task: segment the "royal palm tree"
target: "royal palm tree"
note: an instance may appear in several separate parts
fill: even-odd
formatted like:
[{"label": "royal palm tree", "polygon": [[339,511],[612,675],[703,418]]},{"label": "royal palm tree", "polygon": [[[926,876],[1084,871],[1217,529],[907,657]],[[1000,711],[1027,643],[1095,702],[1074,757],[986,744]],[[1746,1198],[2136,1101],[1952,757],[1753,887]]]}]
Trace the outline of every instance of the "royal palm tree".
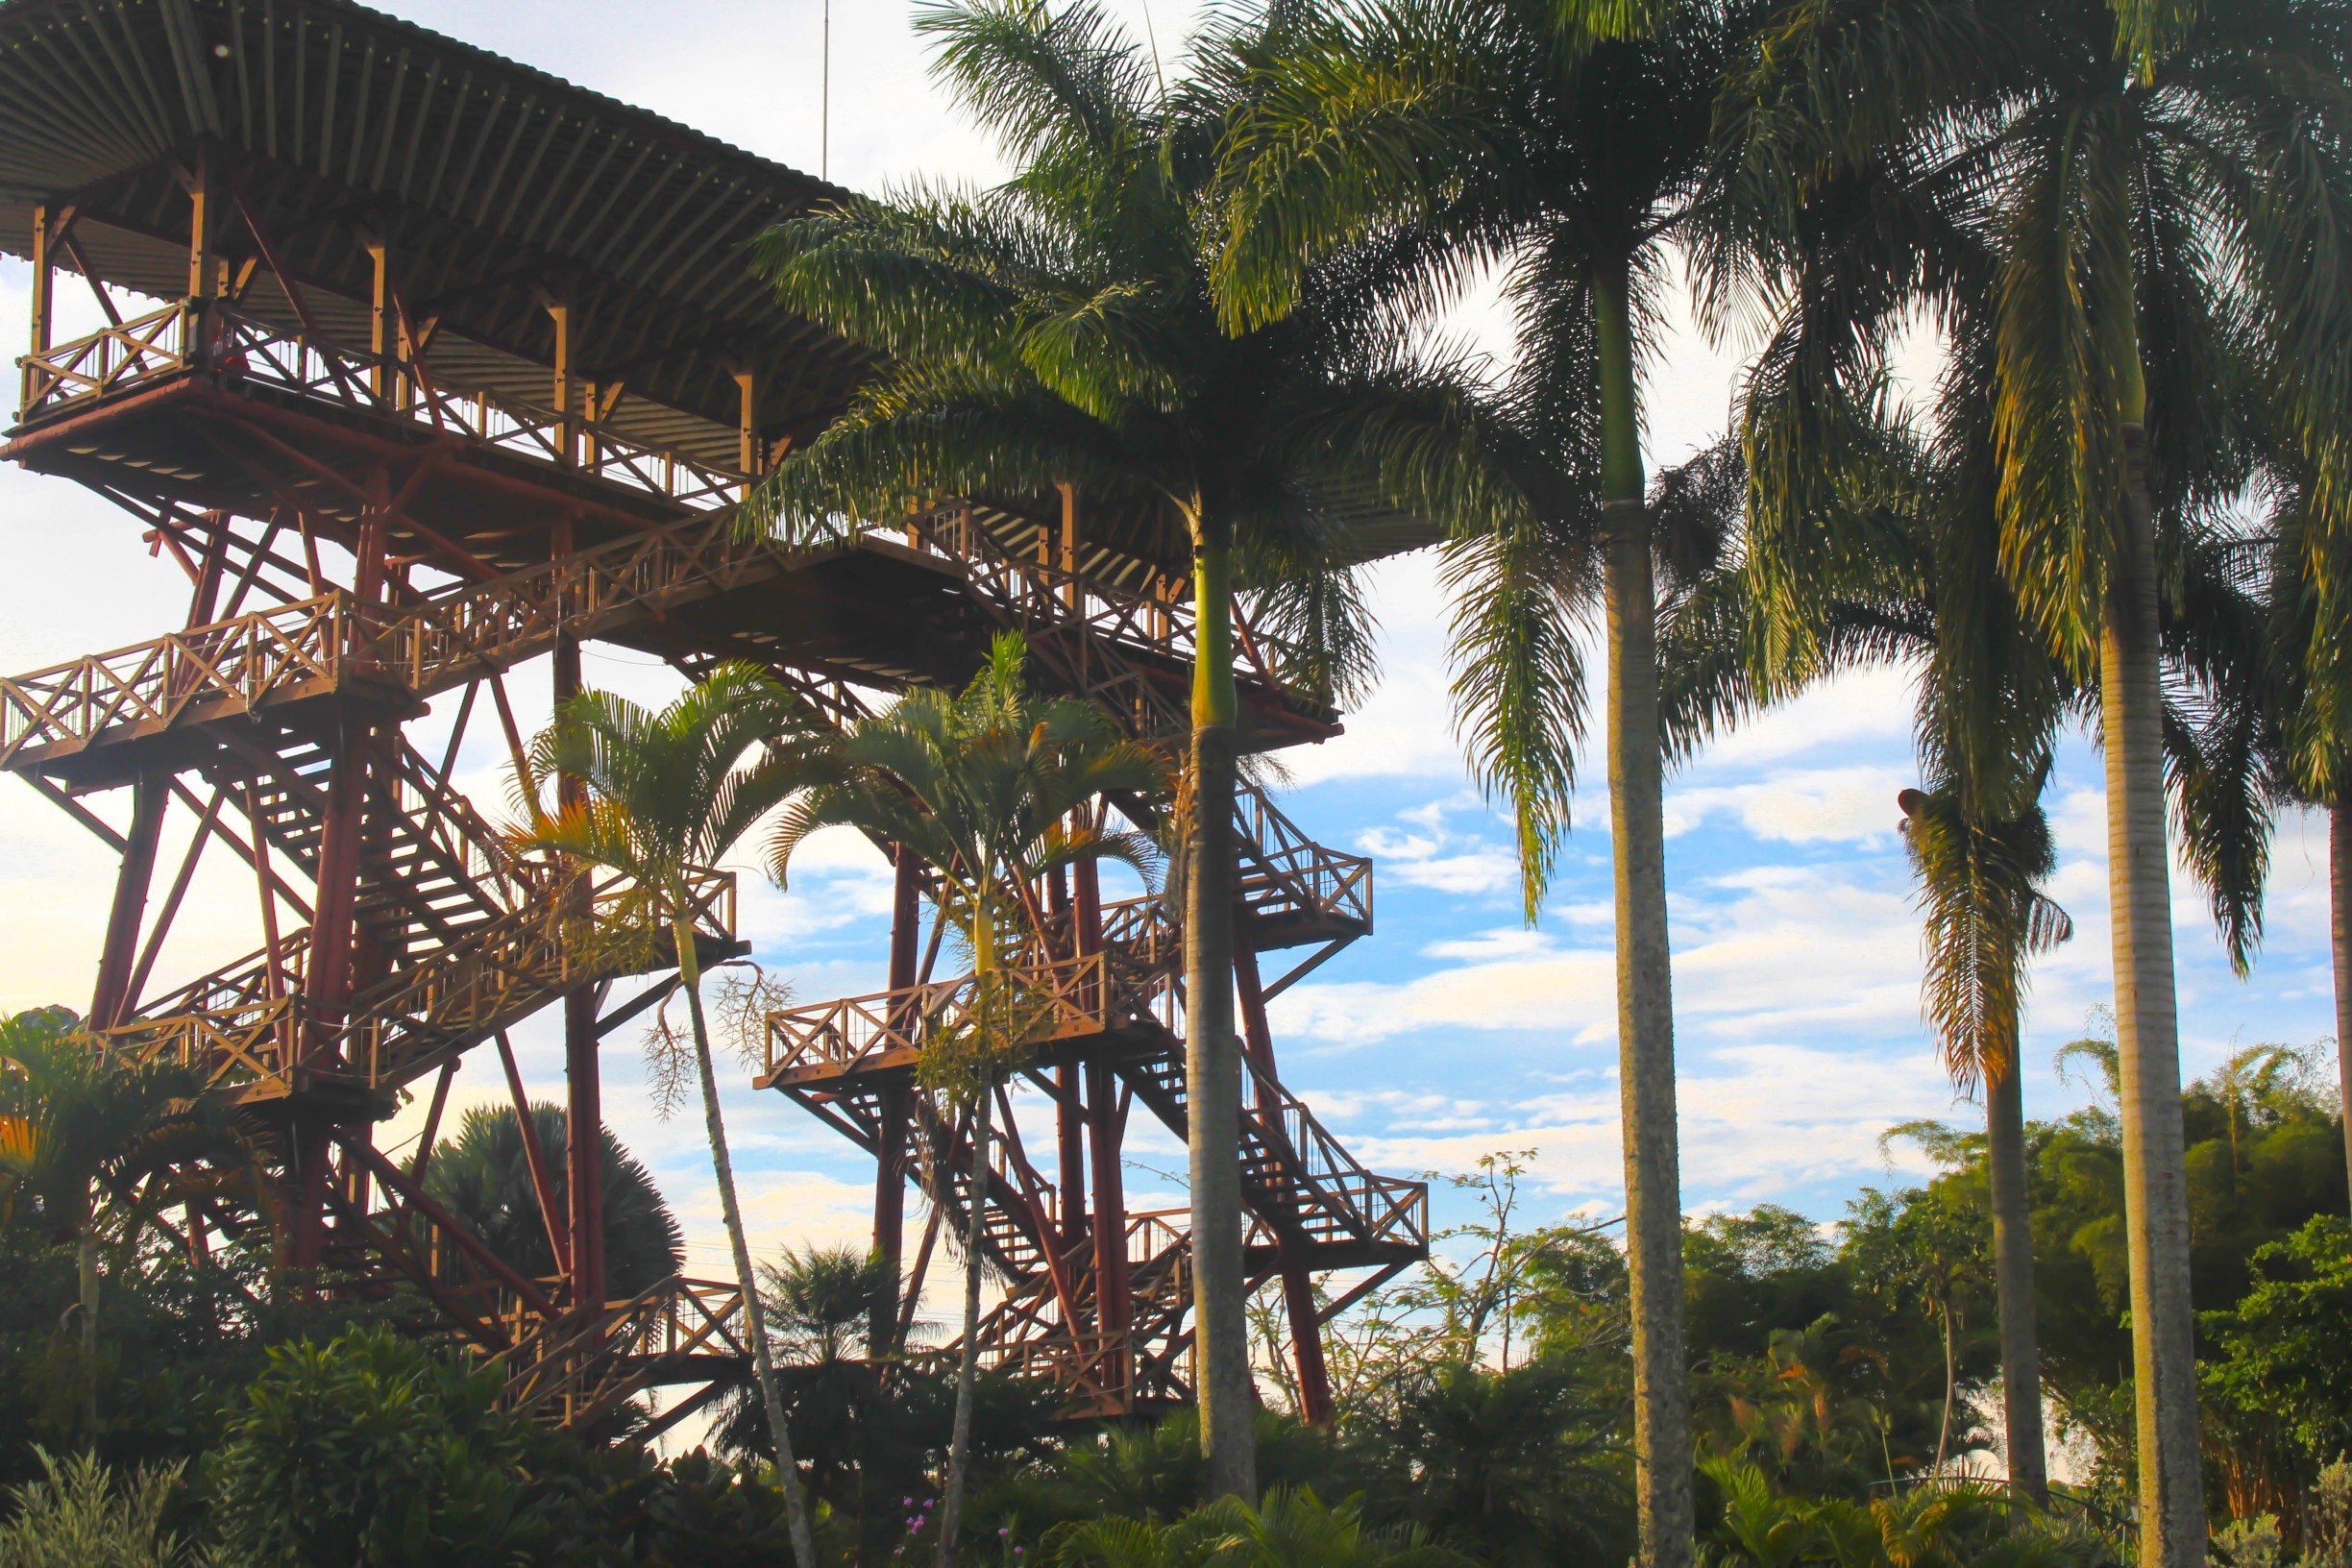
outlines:
[{"label": "royal palm tree", "polygon": [[[692,1048],[716,1183],[744,1306],[744,1328],[775,1449],[797,1568],[816,1568],[813,1538],[773,1367],[722,1113],[701,992],[702,967],[694,919],[696,882],[798,784],[794,742],[808,735],[811,723],[800,704],[754,666],[723,664],[658,713],[606,693],[586,691],[559,706],[552,724],[536,739],[513,791],[527,822],[512,835],[519,848],[550,851],[626,876],[627,889],[578,940],[633,948],[644,962],[657,962],[665,929],[688,1009]],[[549,805],[546,794],[558,777],[581,781],[585,790],[576,797]]]},{"label": "royal palm tree", "polygon": [[1401,309],[1424,315],[1485,264],[1500,261],[1518,328],[1514,439],[1487,445],[1522,506],[1447,508],[1460,543],[1449,573],[1458,595],[1456,696],[1475,772],[1515,815],[1528,917],[1534,918],[1569,815],[1573,752],[1586,707],[1579,623],[1599,608],[1607,648],[1607,772],[1615,880],[1619,1043],[1632,1316],[1641,1557],[1654,1568],[1678,1568],[1692,1554],[1690,1441],[1681,1322],[1681,1239],[1655,645],[1659,551],[1641,455],[1640,368],[1659,344],[1667,258],[1704,183],[1717,88],[1753,23],[1739,0],[1628,7],[1584,0],[1360,0],[1272,52],[1226,146],[1230,227],[1215,281],[1229,326],[1263,329],[1308,303],[1311,263],[1386,235],[1414,241],[1393,295]]},{"label": "royal palm tree", "polygon": [[0,1018],[0,1219],[33,1227],[76,1249],[78,1290],[75,1311],[81,1347],[82,1418],[85,1441],[96,1442],[102,1233],[117,1225],[125,1255],[135,1245],[146,1213],[169,1197],[165,1189],[142,1190],[147,1177],[208,1159],[229,1169],[252,1172],[252,1146],[219,1107],[198,1102],[201,1081],[175,1062],[136,1060],[107,1051],[69,1010],[51,1006]]},{"label": "royal palm tree", "polygon": [[[801,766],[807,787],[787,805],[772,843],[772,869],[778,886],[786,885],[792,857],[810,833],[844,825],[910,850],[935,870],[940,910],[968,944],[973,962],[971,995],[960,1020],[945,1028],[927,1025],[917,1076],[968,1130],[963,1328],[948,1470],[941,1507],[941,1568],[952,1564],[968,1476],[986,1241],[992,1107],[999,1086],[1073,999],[1071,977],[1019,963],[1014,943],[1040,921],[1039,892],[1056,869],[1109,857],[1149,873],[1157,862],[1156,846],[1139,832],[1107,830],[1092,808],[1109,795],[1153,797],[1164,791],[1166,763],[1152,747],[1120,737],[1102,709],[1080,698],[1039,698],[1028,691],[1023,639],[1010,631],[995,638],[988,661],[960,695],[922,689],[811,748]],[[934,1178],[943,1202],[954,1184],[943,1172]]]},{"label": "royal palm tree", "polygon": [[1352,525],[1367,513],[1391,522],[1376,474],[1382,462],[1443,465],[1449,451],[1420,421],[1414,368],[1396,359],[1379,308],[1399,256],[1356,253],[1311,271],[1298,307],[1280,326],[1229,334],[1213,308],[1205,259],[1215,246],[1217,212],[1209,198],[1218,136],[1253,60],[1290,27],[1294,4],[1214,21],[1192,43],[1192,70],[1164,87],[1154,57],[1111,27],[1094,1],[968,0],[918,5],[915,25],[937,43],[936,73],[1006,151],[1017,174],[980,194],[913,186],[877,201],[851,200],[781,224],[763,239],[760,265],[786,305],[876,353],[880,363],[841,418],[778,469],[755,507],[789,543],[832,537],[844,527],[886,525],[957,496],[1034,497],[1067,483],[1091,505],[1147,519],[1189,551],[1195,625],[1183,860],[1196,1342],[1213,1490],[1253,1497],[1252,1389],[1241,1246],[1238,1127],[1241,1072],[1233,1017],[1231,821],[1239,733],[1230,606],[1237,592],[1254,600],[1261,625],[1291,644],[1283,677],[1323,700],[1344,700],[1369,673],[1367,626],[1347,564],[1366,548]]},{"label": "royal palm tree", "polygon": [[2098,687],[2106,766],[2111,918],[2120,1056],[2144,1560],[2194,1565],[2204,1553],[2166,822],[2159,530],[2235,488],[2231,349],[2250,350],[2282,392],[2295,447],[2342,469],[2352,295],[2340,286],[2351,184],[2342,94],[2352,13],[2338,0],[2250,0],[2222,7],[2154,0],[2002,0],[1964,7],[1943,0],[1832,0],[1787,13],[1727,100],[1746,180],[1789,192],[1890,163],[1946,179],[1972,205],[1963,217],[1993,257],[1985,331],[2001,564],[2021,605],[2078,681]]},{"label": "royal palm tree", "polygon": [[[2271,503],[2266,528],[2272,662],[2269,691],[2275,713],[2275,770],[2282,794],[2327,814],[2329,849],[2330,936],[2337,1023],[2339,1089],[2344,1104],[2352,1106],[2352,659],[2346,659],[2344,628],[2352,619],[2341,586],[2352,529],[2329,527],[2324,500],[2308,464],[2276,463],[2268,483]],[[2352,1172],[2352,1115],[2345,1118],[2346,1169]]]}]

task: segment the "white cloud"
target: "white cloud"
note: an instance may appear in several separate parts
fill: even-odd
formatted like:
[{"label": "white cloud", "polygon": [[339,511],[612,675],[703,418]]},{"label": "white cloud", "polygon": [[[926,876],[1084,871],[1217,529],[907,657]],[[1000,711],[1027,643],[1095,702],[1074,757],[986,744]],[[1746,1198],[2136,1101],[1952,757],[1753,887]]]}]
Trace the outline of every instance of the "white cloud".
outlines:
[{"label": "white cloud", "polygon": [[1669,789],[1665,804],[1667,837],[1675,839],[1720,816],[1734,819],[1756,839],[1798,844],[1835,842],[1875,845],[1895,839],[1899,813],[1894,797],[1915,778],[1908,772],[1877,766],[1862,765],[1838,768],[1775,772],[1759,782]]}]

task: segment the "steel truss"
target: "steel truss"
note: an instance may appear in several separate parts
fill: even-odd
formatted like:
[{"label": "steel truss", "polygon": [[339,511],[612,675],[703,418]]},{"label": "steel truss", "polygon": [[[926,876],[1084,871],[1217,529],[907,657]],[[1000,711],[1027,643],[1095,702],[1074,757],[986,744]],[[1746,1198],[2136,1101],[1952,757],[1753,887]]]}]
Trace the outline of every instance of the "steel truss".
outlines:
[{"label": "steel truss", "polygon": [[[1057,524],[958,503],[881,534],[789,552],[739,537],[735,509],[767,445],[747,415],[741,466],[661,448],[611,427],[567,364],[559,307],[552,406],[442,384],[381,244],[365,347],[325,331],[258,216],[198,158],[190,182],[189,296],[126,316],[85,262],[110,326],[53,347],[46,313],[73,211],[47,229],[18,423],[1,455],[90,485],[133,513],[191,584],[184,625],[142,643],[0,681],[0,763],[70,813],[121,857],[89,1017],[104,1050],[183,1064],[268,1130],[276,1200],[254,1212],[213,1197],[185,1215],[188,1246],[267,1223],[289,1279],[368,1294],[405,1281],[506,1373],[514,1409],[592,1431],[650,1387],[696,1385],[672,1421],[744,1369],[736,1287],[674,1278],[624,1301],[607,1297],[599,1210],[600,1042],[667,993],[669,938],[627,946],[592,939],[597,914],[632,891],[618,879],[514,848],[449,781],[467,734],[492,723],[518,764],[524,750],[505,679],[523,662],[551,652],[558,698],[577,690],[580,643],[599,639],[655,653],[690,674],[722,658],[752,658],[838,722],[870,710],[872,695],[965,679],[994,629],[1023,629],[1046,685],[1103,704],[1131,733],[1164,739],[1181,727],[1193,642],[1185,580],[1081,540],[1074,495]],[[1053,1180],[1033,1164],[1015,1095],[985,1191],[969,1191],[963,1130],[913,1090],[912,1057],[968,997],[968,982],[931,978],[941,935],[919,931],[925,870],[899,854],[888,990],[771,1017],[763,1084],[804,1105],[875,1159],[875,1245],[897,1262],[910,1183],[931,1203],[906,1299],[918,1293],[942,1224],[982,1204],[989,1258],[1008,1290],[981,1330],[986,1363],[1065,1387],[1073,1413],[1120,1414],[1186,1397],[1189,1244],[1183,1214],[1126,1211],[1120,1147],[1134,1104],[1181,1136],[1186,1119],[1180,935],[1159,902],[1104,905],[1086,870],[1049,889],[1020,958],[1056,1015],[1028,1078],[1052,1109]],[[1426,1254],[1426,1190],[1357,1164],[1278,1080],[1264,1001],[1371,927],[1370,863],[1315,845],[1260,794],[1237,797],[1250,1273],[1285,1286],[1310,1414],[1328,1414],[1312,1277],[1337,1268],[1386,1278]],[[497,1051],[518,1109],[557,1274],[527,1279],[431,1200],[425,1185],[453,1075],[480,1045]],[[253,885],[256,950],[197,977],[161,976],[159,960],[200,868],[227,857]],[[570,1127],[567,1213],[533,1136],[508,1032],[549,1006],[564,1013]],[[1334,716],[1288,690],[1286,650],[1241,617],[1235,656],[1253,745],[1334,734]],[[731,877],[711,870],[662,921],[685,924],[707,964],[741,956]],[[430,1095],[424,1136],[404,1164],[373,1146],[373,1130],[405,1092]],[[455,694],[455,722],[436,757],[406,738],[429,699]],[[298,327],[247,307],[255,277],[273,278]],[[910,1304],[876,1313],[876,1350],[902,1345]],[[193,823],[176,868],[159,855],[172,817]],[[1302,948],[1307,957],[1262,984],[1259,954]],[[228,208],[250,230],[241,263],[224,237]],[[86,802],[128,795],[127,827]]]}]

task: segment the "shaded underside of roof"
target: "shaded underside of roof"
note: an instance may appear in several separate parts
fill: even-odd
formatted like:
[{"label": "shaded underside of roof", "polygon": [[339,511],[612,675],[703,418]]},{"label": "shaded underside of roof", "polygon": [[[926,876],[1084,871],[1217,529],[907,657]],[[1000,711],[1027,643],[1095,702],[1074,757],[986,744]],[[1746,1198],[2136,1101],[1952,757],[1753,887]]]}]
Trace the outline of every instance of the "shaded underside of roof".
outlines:
[{"label": "shaded underside of roof", "polygon": [[[35,205],[77,205],[76,237],[93,271],[112,283],[168,300],[187,292],[188,172],[201,156],[249,208],[325,327],[358,331],[373,286],[372,240],[389,249],[389,272],[412,318],[440,320],[430,357],[442,380],[547,401],[554,335],[550,301],[571,307],[575,375],[622,391],[612,421],[634,435],[732,460],[740,413],[739,370],[757,374],[759,425],[768,438],[805,438],[839,407],[861,361],[853,350],[778,306],[747,266],[747,244],[772,222],[840,193],[822,183],[652,114],[345,0],[8,0],[0,5],[0,249],[28,256]],[[228,256],[255,248],[239,213],[213,226]],[[291,314],[282,289],[264,286],[249,307]]]},{"label": "shaded underside of roof", "polygon": [[[191,184],[200,159],[220,209],[209,226],[216,250],[252,280],[237,306],[289,332],[315,329],[350,348],[368,343],[377,244],[403,312],[431,328],[426,356],[439,386],[550,405],[557,303],[569,307],[573,372],[601,423],[637,441],[727,466],[738,462],[743,372],[754,377],[757,429],[768,444],[805,442],[842,408],[867,356],[779,306],[748,267],[747,245],[769,225],[845,192],[651,113],[347,0],[0,0],[0,250],[28,257],[36,206],[75,209],[71,247],[53,262],[162,301],[187,293]],[[1190,550],[1180,516],[1163,502],[1095,497],[1083,502],[1081,571],[1127,585],[1187,573]],[[1428,527],[1377,505],[1349,506],[1341,535],[1352,558],[1374,559],[1430,542]],[[991,531],[1014,553],[1032,555],[1061,510],[1049,495],[988,497]]]}]

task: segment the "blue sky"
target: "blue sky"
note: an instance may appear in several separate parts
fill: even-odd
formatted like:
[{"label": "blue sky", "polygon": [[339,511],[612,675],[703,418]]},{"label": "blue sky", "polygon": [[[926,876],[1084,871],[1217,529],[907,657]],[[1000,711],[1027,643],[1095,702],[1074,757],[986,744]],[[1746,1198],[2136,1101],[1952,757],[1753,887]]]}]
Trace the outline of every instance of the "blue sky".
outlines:
[{"label": "blue sky", "polygon": [[[1606,801],[1590,768],[1569,852],[1537,929],[1522,926],[1507,833],[1466,783],[1446,712],[1442,601],[1427,557],[1380,567],[1372,595],[1384,627],[1385,680],[1339,741],[1293,753],[1285,809],[1317,839],[1377,856],[1378,930],[1274,1004],[1283,1075],[1361,1156],[1390,1171],[1462,1170],[1485,1151],[1534,1149],[1531,1218],[1615,1214],[1619,1188]],[[1895,793],[1911,780],[1908,675],[1887,670],[1815,693],[1722,742],[1672,781],[1667,801],[1686,1202],[1694,1210],[1775,1201],[1830,1219],[1858,1187],[1888,1180],[1878,1134],[1912,1116],[1973,1115],[1952,1104],[1918,1021],[1919,940],[1899,840]],[[817,161],[817,4],[674,2],[658,12],[607,0],[489,6],[411,0],[389,9],[805,167]],[[141,639],[177,624],[184,601],[177,569],[147,557],[132,520],[70,485],[0,470],[0,552],[12,578],[0,667],[14,672]],[[2184,1057],[2193,1075],[2240,1043],[2315,1041],[2330,1033],[2323,826],[2300,816],[2281,822],[2267,944],[2250,983],[2231,976],[2194,887],[2175,874]],[[86,1001],[113,869],[101,846],[20,782],[0,782],[0,1007]],[[987,178],[991,156],[929,88],[899,0],[857,0],[835,7],[833,178],[865,187],[919,173]],[[2097,755],[2078,737],[2065,748],[2049,797],[2062,855],[2052,892],[2076,919],[2076,941],[2040,967],[2028,1020],[2028,1114],[2055,1115],[2083,1097],[2047,1072],[2048,1057],[2109,994],[2102,799]],[[744,866],[745,919],[765,964],[811,1001],[881,985],[888,876],[869,848],[821,842],[789,897]],[[865,1227],[866,1178],[838,1138],[738,1074],[726,1097],[751,1219],[767,1244],[853,1238]],[[607,1114],[624,1139],[649,1158],[688,1221],[698,1269],[724,1268],[698,1118],[654,1119],[632,1051],[619,1041],[607,1053]],[[1653,459],[1672,462],[1723,428],[1739,351],[1682,329],[1667,341],[1648,391]],[[158,976],[173,982],[254,946],[245,882],[202,876]],[[1136,1207],[1176,1200],[1174,1141],[1137,1138],[1129,1180]],[[656,699],[672,682],[641,657],[590,650],[588,680]],[[517,1037],[527,1078],[541,1094],[561,1092],[553,1021],[541,1018]],[[0,343],[12,357],[24,345],[26,271],[0,263]],[[498,757],[470,745],[458,770],[478,803],[503,805]],[[463,1103],[498,1098],[495,1064],[477,1061],[457,1080]],[[1501,351],[1490,315],[1472,300],[1455,325]],[[1184,7],[1163,0],[1152,17],[1164,49],[1182,33]],[[528,670],[514,684],[544,713],[545,671]]]}]

